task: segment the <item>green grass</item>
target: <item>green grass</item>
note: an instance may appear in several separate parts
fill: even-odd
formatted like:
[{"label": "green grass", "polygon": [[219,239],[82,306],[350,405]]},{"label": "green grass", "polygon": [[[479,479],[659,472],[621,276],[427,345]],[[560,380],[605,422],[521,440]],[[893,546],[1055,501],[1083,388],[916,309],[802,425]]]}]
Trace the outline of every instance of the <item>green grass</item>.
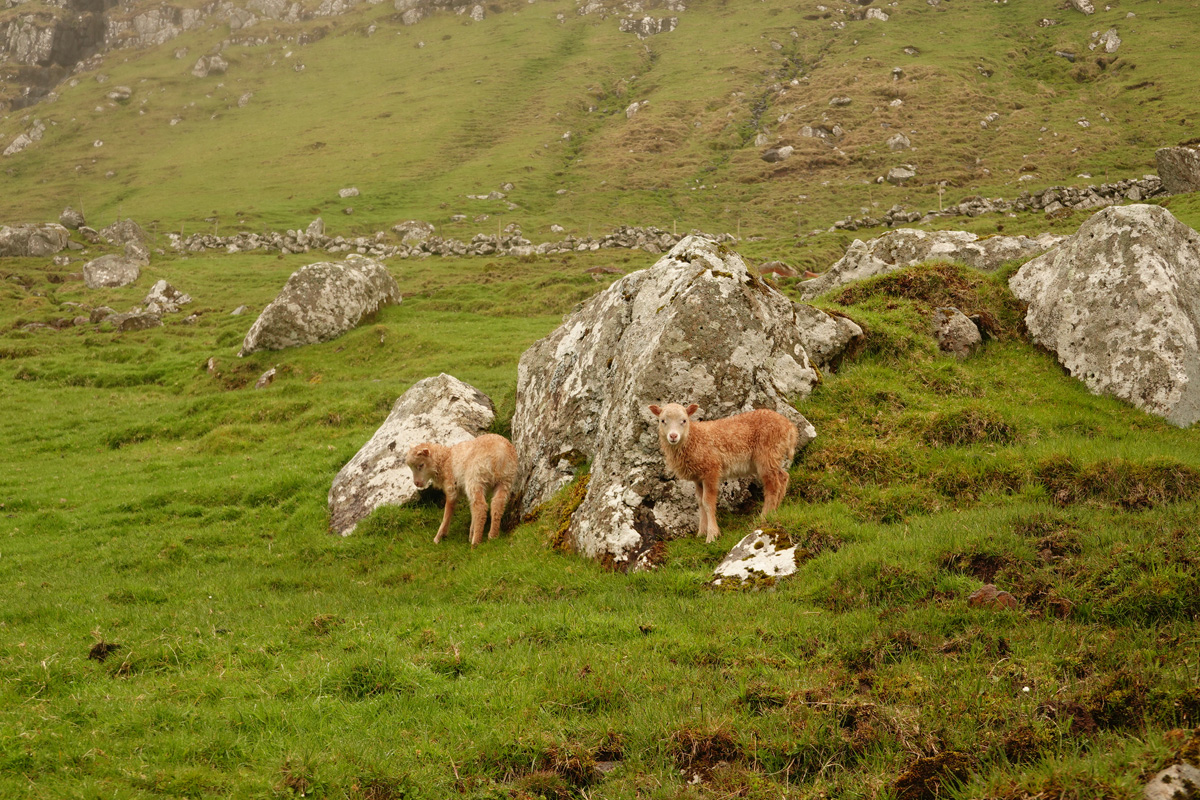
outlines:
[{"label": "green grass", "polygon": [[[441,511],[435,500],[376,511],[346,540],[327,534],[326,494],[332,480],[413,381],[446,370],[496,398],[503,430],[513,409],[517,357],[599,287],[583,270],[612,256],[593,254],[518,262],[402,261],[391,265],[405,300],[329,344],[235,358],[251,317],[227,313],[242,302],[258,310],[305,257],[223,256],[162,259],[132,288],[94,292],[37,261],[8,261],[0,304],[0,437],[6,442],[0,488],[0,795],[19,797],[293,796],[354,797],[783,796],[1132,797],[1180,744],[1172,729],[1200,727],[1195,520],[1200,489],[1200,442],[1184,431],[1087,391],[1021,338],[1000,279],[944,264],[917,268],[821,300],[865,324],[869,343],[800,406],[819,432],[793,468],[792,493],[772,521],[808,552],[798,576],[747,593],[707,587],[712,567],[754,520],[725,514],[721,541],[676,540],[655,573],[617,574],[552,549],[567,497],[495,542],[470,550],[462,513],[440,547],[431,542]],[[159,274],[194,296],[198,320],[127,335],[88,327],[26,333],[16,323],[73,314],[64,301],[130,306]],[[963,363],[937,356],[925,332],[924,311],[948,291],[996,321],[999,338]],[[1015,594],[1019,612],[969,608],[965,597],[988,580]],[[250,387],[273,364],[281,375],[266,391]],[[648,266],[651,255],[626,254],[623,268]]]}]

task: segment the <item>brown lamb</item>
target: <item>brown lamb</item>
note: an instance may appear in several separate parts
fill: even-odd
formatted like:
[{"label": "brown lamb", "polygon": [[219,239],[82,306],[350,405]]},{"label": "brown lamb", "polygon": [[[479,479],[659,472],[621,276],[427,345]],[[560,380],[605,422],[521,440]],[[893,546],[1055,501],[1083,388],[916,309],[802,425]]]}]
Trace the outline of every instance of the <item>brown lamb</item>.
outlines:
[{"label": "brown lamb", "polygon": [[419,490],[431,484],[445,493],[445,505],[443,518],[433,542],[438,544],[447,532],[460,491],[469,499],[471,511],[470,543],[473,547],[481,542],[488,513],[487,492],[492,492],[489,539],[498,538],[503,514],[517,470],[517,453],[509,440],[497,434],[484,434],[474,439],[458,443],[450,447],[428,442],[415,445],[407,453],[406,462],[412,471],[414,483]]},{"label": "brown lamb", "polygon": [[685,406],[671,403],[664,406],[652,405],[648,408],[658,420],[659,443],[667,465],[678,479],[694,481],[699,505],[699,533],[712,543],[719,535],[716,513],[719,484],[722,480],[750,477],[758,478],[764,488],[763,516],[775,510],[786,493],[790,476],[783,465],[792,462],[800,435],[794,424],[781,414],[767,409],[759,409],[712,421],[698,421],[693,418],[699,408],[696,404]]}]

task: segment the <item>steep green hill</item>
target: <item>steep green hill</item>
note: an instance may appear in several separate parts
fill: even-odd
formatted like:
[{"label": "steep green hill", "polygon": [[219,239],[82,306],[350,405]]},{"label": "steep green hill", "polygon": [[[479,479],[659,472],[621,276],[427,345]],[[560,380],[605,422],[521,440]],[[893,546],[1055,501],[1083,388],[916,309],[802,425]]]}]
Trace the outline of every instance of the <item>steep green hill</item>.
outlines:
[{"label": "steep green hill", "polygon": [[[889,19],[861,19],[868,9],[855,3],[781,2],[730,3],[700,0],[675,13],[659,7],[646,13],[679,18],[676,30],[643,39],[619,30],[620,7],[584,16],[568,1],[493,6],[482,22],[444,10],[406,26],[391,5],[361,6],[346,14],[292,23],[264,20],[231,34],[225,25],[196,30],[151,49],[111,50],[98,65],[62,85],[58,99],[8,114],[0,123],[5,144],[38,118],[49,125],[43,141],[0,162],[7,173],[0,220],[53,219],[66,203],[82,207],[94,223],[129,215],[159,230],[296,228],[320,213],[340,232],[378,230],[404,218],[425,218],[453,236],[494,231],[496,221],[518,222],[539,241],[555,222],[578,234],[631,224],[724,231],[781,240],[865,209],[881,212],[897,202],[922,211],[938,206],[936,184],[945,182],[947,203],[969,194],[1014,197],[1023,189],[1133,177],[1153,171],[1153,149],[1193,136],[1200,95],[1189,70],[1200,29],[1200,10],[1190,5],[1124,1],[1088,17],[1060,3],[903,2],[882,7]],[[228,41],[270,39],[265,45],[226,45],[227,73],[199,79],[189,73],[197,57]],[[915,164],[918,176],[905,188],[874,182],[899,162]],[[776,143],[797,148],[791,159],[770,165],[759,155]],[[1088,46],[1112,27],[1122,42],[1112,55]],[[892,153],[885,142],[896,131],[908,135],[914,149]],[[467,200],[506,184],[515,185],[504,201]],[[830,139],[803,137],[802,128],[822,125],[839,133]],[[105,97],[118,84],[134,90],[126,102]],[[353,184],[363,195],[347,203],[336,192]]]}]

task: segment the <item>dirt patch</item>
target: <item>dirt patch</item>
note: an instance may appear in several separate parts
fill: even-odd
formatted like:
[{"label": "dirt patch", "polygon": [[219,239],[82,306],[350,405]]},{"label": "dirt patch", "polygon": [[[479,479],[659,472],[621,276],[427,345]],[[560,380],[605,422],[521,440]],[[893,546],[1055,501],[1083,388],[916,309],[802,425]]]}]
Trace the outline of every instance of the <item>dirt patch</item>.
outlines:
[{"label": "dirt patch", "polygon": [[893,785],[898,800],[936,800],[943,792],[947,784],[963,780],[974,765],[975,759],[964,753],[956,751],[944,751],[931,756],[918,758],[897,779]]},{"label": "dirt patch", "polygon": [[975,552],[966,553],[946,553],[939,561],[939,568],[951,572],[955,572],[970,575],[986,583],[993,583],[997,573],[1008,564],[1008,558],[1002,554]]},{"label": "dirt patch", "polygon": [[702,781],[710,779],[714,768],[722,764],[731,764],[739,762],[742,758],[742,749],[736,738],[728,731],[720,727],[711,729],[684,728],[672,734],[671,741],[676,767],[690,779],[698,775]]},{"label": "dirt patch", "polygon": [[97,661],[103,663],[109,655],[117,650],[121,649],[122,645],[101,640],[93,645],[89,650],[88,659]]}]

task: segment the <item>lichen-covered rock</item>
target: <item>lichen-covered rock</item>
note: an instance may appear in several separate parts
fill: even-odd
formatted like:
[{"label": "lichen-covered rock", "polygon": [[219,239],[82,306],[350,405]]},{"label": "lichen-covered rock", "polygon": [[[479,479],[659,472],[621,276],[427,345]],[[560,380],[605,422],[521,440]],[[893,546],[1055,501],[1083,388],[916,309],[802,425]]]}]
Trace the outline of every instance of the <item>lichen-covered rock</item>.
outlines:
[{"label": "lichen-covered rock", "polygon": [[1200,769],[1188,763],[1178,763],[1159,772],[1147,785],[1144,789],[1145,800],[1200,800]]},{"label": "lichen-covered rock", "polygon": [[809,299],[839,286],[887,273],[930,260],[944,260],[959,261],[977,269],[992,271],[1007,261],[1039,254],[1061,241],[1064,237],[1047,233],[1035,238],[1023,236],[994,236],[981,238],[975,234],[962,231],[929,231],[907,228],[899,228],[868,241],[854,240],[843,257],[821,275],[803,283],[800,290],[803,298]]},{"label": "lichen-covered rock", "polygon": [[200,57],[194,65],[191,71],[192,75],[199,78],[204,78],[213,74],[223,74],[227,71],[229,64],[220,54],[212,54]]},{"label": "lichen-covered rock", "polygon": [[381,505],[399,505],[416,497],[419,491],[413,483],[411,471],[405,466],[405,456],[413,445],[426,441],[447,445],[457,444],[487,432],[494,419],[494,409],[491,400],[477,389],[445,373],[417,382],[397,400],[387,418],[367,443],[335,477],[328,496],[331,530],[343,536],[350,535],[359,521]]},{"label": "lichen-covered rock", "polygon": [[85,284],[89,289],[110,288],[117,288],[131,284],[137,281],[141,273],[141,268],[145,263],[139,259],[131,258],[123,255],[111,254],[94,259],[83,266],[83,275]]},{"label": "lichen-covered rock", "polygon": [[356,326],[364,316],[374,313],[384,306],[399,303],[401,299],[399,287],[383,265],[377,261],[352,255],[344,262],[320,262],[303,267],[291,276],[278,297],[265,308],[246,335],[240,354],[245,355],[261,350],[275,350],[327,341],[337,337]]},{"label": "lichen-covered rock", "polygon": [[49,223],[45,224],[26,224],[14,226],[0,226],[0,257],[43,257],[50,256],[66,248],[69,240],[69,235],[66,228],[60,224]]},{"label": "lichen-covered rock", "polygon": [[1171,194],[1186,193],[1200,191],[1200,148],[1188,146],[1159,148],[1156,152],[1156,163],[1159,176],[1166,191]]},{"label": "lichen-covered rock", "polygon": [[86,222],[83,213],[74,209],[69,205],[60,213],[59,223],[65,227],[72,230],[77,230],[86,225]]},{"label": "lichen-covered rock", "polygon": [[105,322],[112,325],[115,329],[121,332],[126,332],[142,330],[163,326],[161,318],[158,314],[137,310],[125,313],[111,315],[105,318]]},{"label": "lichen-covered rock", "polygon": [[979,329],[973,321],[955,307],[936,308],[933,318],[934,333],[941,351],[952,354],[958,359],[965,359],[976,351],[982,344],[982,336]]},{"label": "lichen-covered rock", "polygon": [[133,244],[145,245],[149,239],[145,231],[132,219],[126,219],[117,221],[99,231],[100,235],[111,243],[124,245]]},{"label": "lichen-covered rock", "polygon": [[[572,314],[557,330],[531,347],[520,357],[513,436],[521,461],[516,490],[527,512],[570,483],[583,463],[591,461],[587,493],[570,520],[565,543],[578,552],[630,569],[659,540],[696,533],[697,508],[693,485],[673,481],[665,466],[648,404],[665,401],[698,403],[706,420],[763,407],[782,412],[798,426],[801,446],[816,436],[812,426],[788,402],[808,395],[818,380],[809,351],[810,342],[817,343],[827,361],[839,356],[837,341],[861,332],[851,323],[796,304],[749,272],[739,254],[703,236],[688,236],[650,268],[626,275]],[[737,484],[726,484],[725,495],[737,491]]]},{"label": "lichen-covered rock", "polygon": [[1160,206],[1133,205],[1105,209],[1087,220],[1076,233],[1052,251],[1028,262],[1008,282],[1013,293],[1029,305],[1025,321],[1033,340],[1055,353],[1060,363],[1094,393],[1113,395],[1179,426],[1187,426],[1200,419],[1200,235]]},{"label": "lichen-covered rock", "polygon": [[435,226],[428,222],[417,220],[407,220],[393,226],[391,230],[401,237],[402,243],[409,245],[415,245],[427,241],[436,231]]},{"label": "lichen-covered rock", "polygon": [[734,546],[714,571],[713,585],[732,583],[751,584],[764,578],[776,579],[794,574],[797,568],[795,546],[784,546],[775,532],[758,529],[747,535]]}]

